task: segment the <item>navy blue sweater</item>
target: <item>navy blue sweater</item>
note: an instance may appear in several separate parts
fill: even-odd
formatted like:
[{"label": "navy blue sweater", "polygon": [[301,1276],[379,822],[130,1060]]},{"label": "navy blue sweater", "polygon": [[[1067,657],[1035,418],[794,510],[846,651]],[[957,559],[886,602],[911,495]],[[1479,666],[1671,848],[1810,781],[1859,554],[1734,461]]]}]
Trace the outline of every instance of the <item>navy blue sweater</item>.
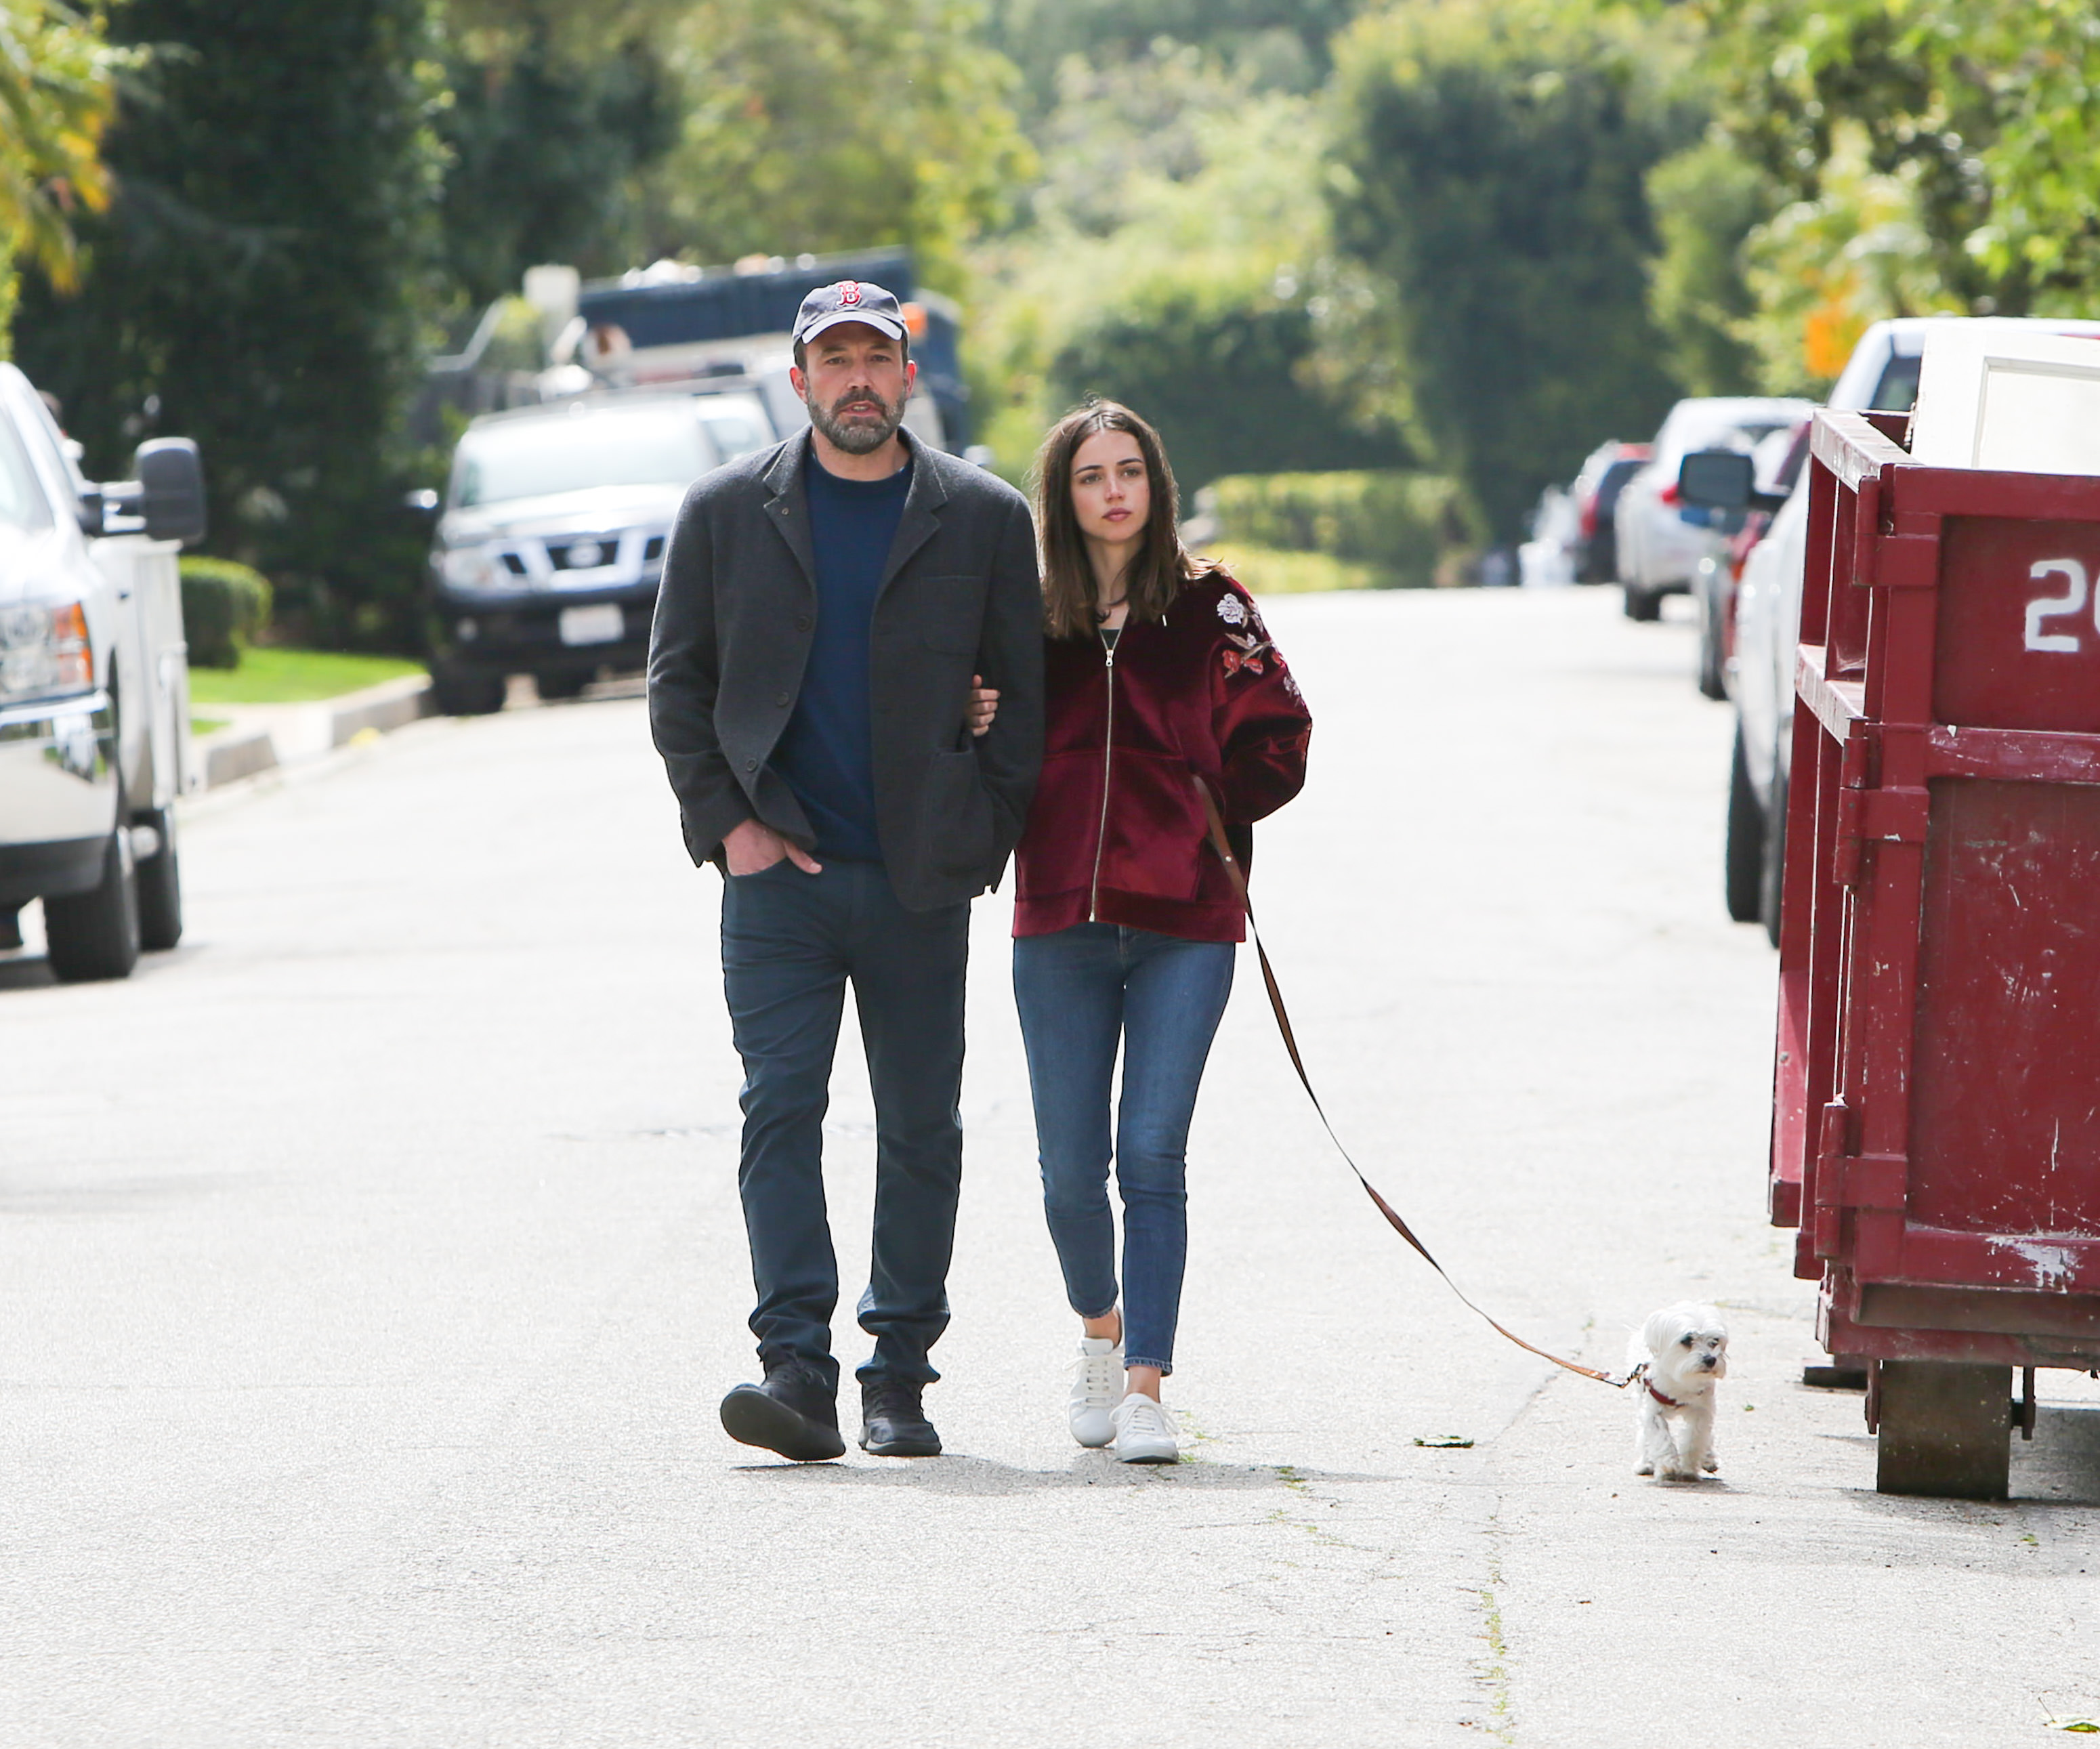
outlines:
[{"label": "navy blue sweater", "polygon": [[818,461],[812,448],[805,471],[818,598],[814,636],[796,707],[771,761],[793,791],[813,826],[818,857],[877,862],[883,858],[876,828],[870,720],[871,615],[911,483],[911,464],[880,482],[862,482],[832,476]]}]

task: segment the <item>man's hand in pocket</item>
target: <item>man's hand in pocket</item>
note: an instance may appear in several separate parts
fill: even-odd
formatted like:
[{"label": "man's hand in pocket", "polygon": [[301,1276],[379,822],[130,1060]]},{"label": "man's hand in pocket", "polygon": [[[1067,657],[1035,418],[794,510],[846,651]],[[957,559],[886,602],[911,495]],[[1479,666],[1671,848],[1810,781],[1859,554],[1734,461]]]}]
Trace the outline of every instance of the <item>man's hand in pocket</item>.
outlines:
[{"label": "man's hand in pocket", "polygon": [[730,831],[722,842],[728,872],[732,877],[763,872],[786,857],[805,873],[814,874],[821,871],[821,866],[801,848],[755,819],[748,819]]}]

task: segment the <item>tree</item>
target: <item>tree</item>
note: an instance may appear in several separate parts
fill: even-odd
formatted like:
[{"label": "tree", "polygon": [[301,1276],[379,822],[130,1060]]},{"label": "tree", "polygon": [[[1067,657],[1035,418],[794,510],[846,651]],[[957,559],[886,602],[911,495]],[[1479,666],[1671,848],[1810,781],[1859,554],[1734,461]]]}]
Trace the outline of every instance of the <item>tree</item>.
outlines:
[{"label": "tree", "polygon": [[1542,486],[1568,476],[1599,438],[1652,431],[1676,394],[1647,304],[1648,267],[1659,247],[1644,183],[1655,164],[1696,133],[1692,117],[1665,101],[1649,68],[1671,45],[1661,31],[1635,44],[1577,10],[1449,0],[1435,7],[1396,6],[1361,19],[1337,42],[1336,171],[1330,179],[1337,246],[1368,275],[1373,294],[1367,315],[1383,346],[1398,347],[1400,378],[1384,394],[1427,465],[1465,480],[1501,540],[1515,540]]},{"label": "tree", "polygon": [[14,308],[18,284],[14,263],[26,256],[55,284],[70,286],[77,281],[75,218],[105,209],[109,184],[98,149],[112,108],[113,75],[127,59],[109,47],[99,16],[51,0],[0,0],[0,333],[3,333]]},{"label": "tree", "polygon": [[1699,68],[1713,95],[1723,146],[1762,174],[1767,221],[1745,240],[1741,263],[1757,306],[1740,330],[1757,344],[1766,382],[1783,388],[1826,386],[1868,321],[1943,309],[1978,314],[2088,314],[2100,291],[2100,181],[2091,164],[2093,93],[2100,88],[2100,24],[2089,0],[1695,0],[1684,10],[1707,33]]},{"label": "tree", "polygon": [[1096,312],[1069,336],[1050,362],[1048,383],[1052,406],[1070,406],[1092,394],[1121,401],[1139,411],[1160,430],[1181,490],[1188,495],[1223,474],[1392,468],[1410,459],[1391,434],[1357,430],[1304,378],[1303,368],[1315,346],[1314,320],[1294,284],[1235,284],[1198,273],[1168,273],[1124,289],[1114,303]]},{"label": "tree", "polygon": [[1185,490],[1224,472],[1390,466],[1406,458],[1395,437],[1353,421],[1312,372],[1319,319],[1330,293],[1317,99],[1291,88],[1267,86],[1259,68],[1163,39],[1136,53],[1065,62],[1057,106],[1037,124],[1046,172],[1026,201],[1032,225],[982,245],[977,257],[988,293],[972,337],[986,437],[1010,475],[1023,472],[1048,421],[1088,394],[1124,400],[1162,427]]},{"label": "tree", "polygon": [[584,51],[571,50],[552,24],[536,19],[513,41],[456,37],[447,59],[450,99],[437,124],[451,159],[444,179],[443,224],[445,267],[470,304],[478,307],[518,287],[524,268],[537,262],[567,262],[589,275],[612,275],[636,264],[647,248],[643,175],[678,139],[682,92],[651,41],[642,34]]},{"label": "tree", "polygon": [[938,289],[963,289],[963,249],[971,236],[1003,218],[1012,191],[1033,170],[1031,155],[1008,103],[1017,79],[1011,64],[982,42],[982,11],[973,0],[806,0],[787,7],[773,0],[694,0],[668,38],[673,68],[683,84],[685,115],[677,143],[651,173],[651,233],[656,251],[701,262],[897,244],[911,247],[921,278]]},{"label": "tree", "polygon": [[1754,231],[1771,215],[1769,181],[1724,139],[1714,137],[1657,164],[1646,178],[1661,252],[1651,267],[1650,308],[1665,345],[1665,363],[1671,377],[1685,393],[1702,397],[1754,393],[1758,379],[1758,350],[1747,336],[1756,301],[1745,273],[1743,248]]},{"label": "tree", "polygon": [[1039,116],[1055,108],[1061,71],[1073,58],[1099,68],[1138,57],[1162,40],[1198,48],[1272,86],[1309,90],[1326,75],[1330,39],[1360,9],[1363,0],[994,0],[990,15],[990,41],[1021,68],[1033,108]]},{"label": "tree", "polygon": [[445,268],[461,297],[474,309],[518,287],[523,268],[538,262],[568,262],[591,276],[616,273],[647,258],[646,172],[677,142],[686,96],[672,62],[677,31],[691,0],[448,0],[443,13],[446,96],[436,124],[448,154],[443,213]]},{"label": "tree", "polygon": [[421,542],[396,507],[412,474],[400,445],[400,410],[419,371],[420,320],[435,302],[440,154],[430,121],[438,95],[426,75],[436,47],[421,0],[336,0],[324,7],[263,0],[132,0],[112,21],[125,42],[152,46],[150,65],[132,76],[107,147],[117,192],[107,217],[83,227],[86,271],[77,295],[33,280],[15,326],[16,348],[34,378],[58,393],[96,472],[121,474],[138,438],[157,430],[195,435],[205,449],[216,551],[256,564],[272,577],[286,612],[314,637],[414,644]]}]

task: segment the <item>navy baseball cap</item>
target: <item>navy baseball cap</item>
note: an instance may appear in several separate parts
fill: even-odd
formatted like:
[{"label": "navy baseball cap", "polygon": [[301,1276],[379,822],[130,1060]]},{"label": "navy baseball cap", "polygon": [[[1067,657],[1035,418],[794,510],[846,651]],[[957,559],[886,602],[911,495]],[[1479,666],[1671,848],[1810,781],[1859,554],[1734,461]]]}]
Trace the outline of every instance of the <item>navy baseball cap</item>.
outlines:
[{"label": "navy baseball cap", "polygon": [[908,332],[897,297],[887,289],[869,282],[844,280],[813,290],[801,302],[792,337],[799,344],[831,328],[850,322],[865,323],[897,340],[905,341]]}]

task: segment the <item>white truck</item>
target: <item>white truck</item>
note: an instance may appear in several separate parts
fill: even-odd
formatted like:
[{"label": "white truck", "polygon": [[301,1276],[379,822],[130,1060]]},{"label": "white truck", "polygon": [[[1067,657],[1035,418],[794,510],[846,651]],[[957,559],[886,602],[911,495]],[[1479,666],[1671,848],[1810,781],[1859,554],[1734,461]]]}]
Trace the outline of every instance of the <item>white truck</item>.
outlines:
[{"label": "white truck", "polygon": [[[1725,837],[1725,898],[1730,916],[1739,922],[1761,921],[1776,945],[1798,629],[1805,557],[1810,469],[1804,465],[1767,532],[1745,562],[1736,601],[1736,649],[1725,681],[1738,718]],[[1827,404],[1835,411],[1908,412],[1916,399],[1926,335],[1951,323],[1980,323],[2100,339],[2100,322],[2048,319],[1927,317],[1887,319],[1871,324],[1860,340]]]},{"label": "white truck", "polygon": [[19,910],[40,899],[51,970],[62,981],[126,976],[143,949],[172,948],[183,929],[174,800],[193,784],[190,754],[188,681],[177,562],[180,547],[205,533],[204,482],[196,446],[183,438],[152,439],[139,448],[132,480],[96,485],[82,478],[73,446],[26,377],[14,366],[0,363],[0,949],[20,947]]}]

